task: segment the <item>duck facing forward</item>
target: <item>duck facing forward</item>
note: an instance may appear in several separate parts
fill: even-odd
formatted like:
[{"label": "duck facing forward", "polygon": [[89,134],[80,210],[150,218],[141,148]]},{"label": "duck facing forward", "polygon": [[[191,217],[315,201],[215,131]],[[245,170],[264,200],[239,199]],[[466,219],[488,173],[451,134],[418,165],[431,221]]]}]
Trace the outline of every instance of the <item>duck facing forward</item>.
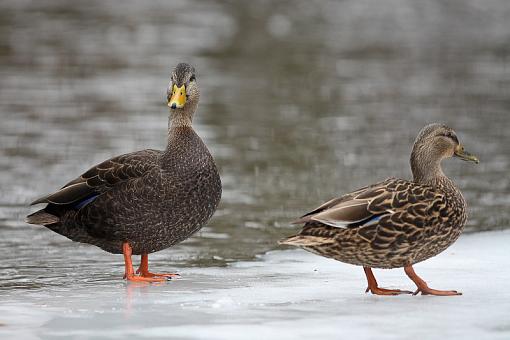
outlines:
[{"label": "duck facing forward", "polygon": [[467,161],[478,163],[478,159],[465,151],[453,130],[445,125],[431,124],[422,129],[415,141],[410,160],[413,177],[412,181],[394,178],[366,187],[327,202],[300,218],[295,223],[305,223],[299,234],[280,241],[281,244],[299,246],[311,252],[343,262],[364,267],[368,283],[367,291],[379,295],[394,295],[413,292],[380,288],[370,268],[393,268],[404,267],[405,272],[418,288],[413,294],[448,295],[461,295],[456,291],[446,291],[429,288],[426,282],[414,272],[413,265],[439,254],[455,242],[460,235],[467,219],[466,203],[460,191],[441,169],[441,160],[454,156]]},{"label": "duck facing forward", "polygon": [[[93,244],[108,252],[118,254],[123,253],[125,262],[125,276],[126,280],[152,282],[163,281],[177,274],[155,274],[148,271],[148,254],[170,247],[188,238],[202,227],[213,216],[221,197],[221,181],[214,161],[205,144],[192,128],[192,121],[199,99],[199,92],[194,67],[180,62],[172,73],[167,97],[170,110],[167,147],[163,151],[148,149],[114,157],[92,168],[57,191],[36,200],[31,204],[46,203],[45,208],[27,216],[27,223],[41,225],[74,241]],[[141,264],[135,275],[131,259],[132,254],[141,255]]]}]

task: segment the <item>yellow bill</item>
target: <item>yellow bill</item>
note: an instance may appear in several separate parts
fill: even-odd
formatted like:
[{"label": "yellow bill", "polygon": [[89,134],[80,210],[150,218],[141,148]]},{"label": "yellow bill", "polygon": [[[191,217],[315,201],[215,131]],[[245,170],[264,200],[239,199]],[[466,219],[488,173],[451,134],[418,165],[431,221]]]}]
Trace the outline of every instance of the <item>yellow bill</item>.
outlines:
[{"label": "yellow bill", "polygon": [[171,97],[168,102],[168,106],[173,109],[177,108],[181,108],[185,106],[186,100],[186,91],[184,83],[181,87],[178,87],[174,84],[172,89],[172,93]]}]

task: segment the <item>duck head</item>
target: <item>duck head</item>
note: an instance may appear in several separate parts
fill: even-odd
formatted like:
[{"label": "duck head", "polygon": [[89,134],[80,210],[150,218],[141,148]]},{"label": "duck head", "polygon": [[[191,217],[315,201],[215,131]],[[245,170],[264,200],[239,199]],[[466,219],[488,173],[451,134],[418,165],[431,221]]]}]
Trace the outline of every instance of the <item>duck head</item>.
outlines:
[{"label": "duck head", "polygon": [[196,80],[195,68],[186,63],[179,63],[174,69],[171,75],[171,80],[167,90],[167,104],[172,114],[173,115],[180,119],[189,120],[190,123],[198,103],[200,93],[198,87]]},{"label": "duck head", "polygon": [[478,164],[479,162],[478,158],[465,150],[463,145],[459,141],[457,135],[453,129],[445,125],[434,123],[426,126],[421,130],[415,141],[411,155],[411,167],[415,180],[430,178],[437,175],[442,174],[440,166],[440,162],[446,158],[455,157],[460,159]]}]

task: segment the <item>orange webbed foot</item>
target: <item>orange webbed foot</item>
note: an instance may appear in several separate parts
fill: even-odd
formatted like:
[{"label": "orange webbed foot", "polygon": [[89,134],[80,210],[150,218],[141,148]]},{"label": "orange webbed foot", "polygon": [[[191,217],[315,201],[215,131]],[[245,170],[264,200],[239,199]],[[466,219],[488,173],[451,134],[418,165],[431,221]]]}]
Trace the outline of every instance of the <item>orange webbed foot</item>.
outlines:
[{"label": "orange webbed foot", "polygon": [[462,293],[454,290],[438,290],[429,288],[426,282],[416,274],[412,266],[408,266],[404,268],[405,272],[412,281],[417,285],[417,290],[412,295],[416,295],[421,292],[422,295],[449,296],[463,295]]},{"label": "orange webbed foot", "polygon": [[423,288],[418,288],[412,295],[416,295],[420,293],[423,295],[447,296],[463,295],[461,294],[463,293],[453,290],[438,290],[427,287],[421,287]]},{"label": "orange webbed foot", "polygon": [[180,278],[181,276],[180,274],[176,273],[153,273],[148,271],[144,271],[139,268],[136,272],[138,275],[139,273],[141,277],[152,278],[157,277],[169,279],[176,278]]},{"label": "orange webbed foot", "polygon": [[129,275],[125,278],[127,278],[127,281],[134,282],[150,282],[148,283],[155,282],[163,282],[167,280],[168,279],[163,278],[147,277],[140,276],[134,275]]},{"label": "orange webbed foot", "polygon": [[366,293],[370,292],[375,295],[384,295],[388,296],[389,295],[391,296],[403,294],[411,294],[414,292],[404,290],[392,289],[387,289],[378,287],[378,284],[372,271],[370,267],[364,267],[364,271],[367,278],[368,286],[365,292]]},{"label": "orange webbed foot", "polygon": [[139,267],[136,272],[138,275],[139,273],[141,277],[152,278],[162,278],[165,280],[169,280],[173,278],[179,278],[180,276],[179,274],[175,273],[153,273],[149,271],[148,260],[148,254],[142,254],[141,257],[141,262]]},{"label": "orange webbed foot", "polygon": [[413,294],[413,292],[405,290],[392,289],[388,289],[377,287],[367,287],[366,291],[364,292],[366,293],[370,292],[375,295],[392,295],[409,294]]},{"label": "orange webbed foot", "polygon": [[[167,277],[155,277],[155,275],[148,276],[140,275],[139,276],[135,275],[132,264],[131,255],[132,257],[132,248],[128,242],[123,242],[122,247],[125,263],[125,270],[124,279],[127,279],[127,281],[136,282],[162,282],[167,281]],[[152,274],[148,272],[148,258],[146,254],[143,256],[142,254],[142,264],[139,269],[143,273]]]}]

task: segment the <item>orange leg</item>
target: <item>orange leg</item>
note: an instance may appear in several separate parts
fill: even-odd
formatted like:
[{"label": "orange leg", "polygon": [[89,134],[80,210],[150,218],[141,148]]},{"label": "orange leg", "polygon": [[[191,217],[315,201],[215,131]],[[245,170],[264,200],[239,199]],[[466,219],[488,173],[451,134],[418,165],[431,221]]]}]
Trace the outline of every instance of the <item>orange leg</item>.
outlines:
[{"label": "orange leg", "polygon": [[408,266],[404,268],[405,272],[410,279],[417,285],[417,290],[412,295],[416,295],[421,292],[422,295],[451,296],[456,295],[462,295],[462,293],[453,290],[449,291],[439,290],[429,288],[426,282],[417,275],[414,270],[412,266]]},{"label": "orange leg", "polygon": [[180,275],[175,273],[153,273],[149,272],[148,265],[148,254],[142,254],[141,257],[141,262],[139,267],[136,272],[138,274],[142,277],[150,278],[157,277],[171,278],[174,277],[180,277]]},{"label": "orange leg", "polygon": [[369,292],[369,290],[372,294],[379,295],[391,295],[408,294],[412,294],[412,292],[403,290],[379,288],[376,280],[374,276],[370,267],[363,267],[367,278],[368,284],[368,286],[365,292]]},{"label": "orange leg", "polygon": [[149,277],[137,276],[134,273],[134,271],[131,258],[132,254],[132,249],[128,242],[124,242],[122,248],[123,248],[123,252],[125,264],[125,273],[124,277],[129,281],[144,282],[162,282],[167,280],[164,278],[153,278]]}]

